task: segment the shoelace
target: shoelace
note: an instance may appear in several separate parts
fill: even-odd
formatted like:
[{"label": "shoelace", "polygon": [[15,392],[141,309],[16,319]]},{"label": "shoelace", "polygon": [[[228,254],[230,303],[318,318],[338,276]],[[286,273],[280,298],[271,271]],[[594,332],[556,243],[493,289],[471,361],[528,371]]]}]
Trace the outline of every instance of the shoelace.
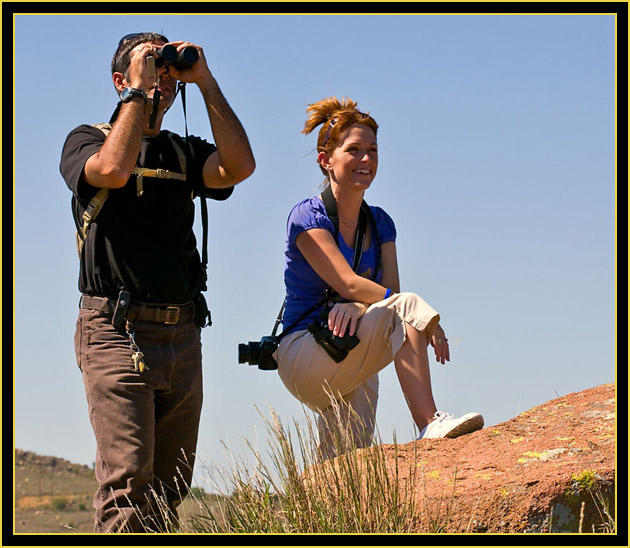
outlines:
[{"label": "shoelace", "polygon": [[449,419],[453,418],[455,417],[451,414],[444,412],[440,411],[436,411],[434,415],[435,419],[439,422]]},{"label": "shoelace", "polygon": [[434,414],[435,420],[424,427],[419,436],[417,439],[422,439],[423,436],[429,427],[434,422],[442,422],[442,421],[454,418],[455,417],[451,414],[441,411],[436,411]]}]

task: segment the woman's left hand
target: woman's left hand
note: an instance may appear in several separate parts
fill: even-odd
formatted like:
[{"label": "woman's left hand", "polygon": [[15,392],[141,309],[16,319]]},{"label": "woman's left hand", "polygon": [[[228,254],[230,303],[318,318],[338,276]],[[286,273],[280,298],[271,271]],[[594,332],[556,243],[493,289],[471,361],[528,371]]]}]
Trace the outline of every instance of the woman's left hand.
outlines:
[{"label": "woman's left hand", "polygon": [[358,302],[351,302],[347,303],[336,303],[331,309],[328,316],[328,327],[336,336],[343,337],[347,328],[349,335],[354,335],[356,331],[358,321],[361,316],[367,311],[368,305]]},{"label": "woman's left hand", "polygon": [[437,361],[444,365],[446,361],[450,361],[450,351],[447,338],[444,331],[440,325],[438,324],[431,338],[430,344],[433,346],[435,352],[436,360]]}]

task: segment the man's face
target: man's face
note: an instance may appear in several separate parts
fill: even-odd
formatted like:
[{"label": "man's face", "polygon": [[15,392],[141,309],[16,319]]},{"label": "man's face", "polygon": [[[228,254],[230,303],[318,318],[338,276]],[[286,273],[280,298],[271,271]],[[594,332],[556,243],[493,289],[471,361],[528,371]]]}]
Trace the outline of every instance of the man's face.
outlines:
[{"label": "man's face", "polygon": [[[157,88],[160,92],[160,108],[165,109],[171,106],[174,102],[177,84],[177,80],[169,73],[168,65],[156,66],[156,78],[149,82],[147,73],[147,96],[151,102]],[[152,56],[157,59],[157,51],[166,43],[161,41],[139,43],[131,54],[145,52],[145,59]],[[124,74],[123,83],[124,87],[133,86],[130,74],[130,69]]]},{"label": "man's face", "polygon": [[[174,102],[177,84],[177,80],[169,74],[169,70],[168,65],[164,65],[160,66],[156,66],[156,74],[158,78],[158,84],[157,88],[160,92],[161,96],[160,103],[160,107],[167,108],[171,106]],[[154,51],[158,50],[166,43],[159,41],[158,42],[148,43],[153,46]],[[156,89],[154,85],[147,93],[150,101],[153,97]],[[157,58],[157,54],[152,56]]]}]

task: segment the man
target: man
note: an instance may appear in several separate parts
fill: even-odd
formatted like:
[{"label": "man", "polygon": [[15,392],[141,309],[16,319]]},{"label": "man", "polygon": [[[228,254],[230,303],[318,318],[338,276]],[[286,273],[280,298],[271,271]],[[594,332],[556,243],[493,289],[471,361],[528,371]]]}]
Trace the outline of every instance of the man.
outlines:
[{"label": "man", "polygon": [[[202,48],[186,42],[168,42],[168,38],[151,32],[125,36],[120,42],[112,62],[112,80],[121,98],[110,127],[79,126],[67,136],[59,169],[73,194],[72,205],[81,243],[79,288],[82,294],[75,343],[78,364],[82,372],[97,449],[95,472],[100,485],[95,497],[95,532],[132,532],[163,531],[177,520],[176,510],[191,483],[202,399],[201,354],[200,333],[208,318],[201,290],[205,289],[205,270],[200,260],[193,229],[195,195],[221,200],[229,198],[234,186],[254,172],[255,164],[247,136],[209,69]],[[216,146],[198,137],[182,138],[161,129],[163,117],[176,98],[177,81],[197,85],[203,96]],[[168,61],[163,45],[173,46],[178,55],[193,54],[191,63]]]}]

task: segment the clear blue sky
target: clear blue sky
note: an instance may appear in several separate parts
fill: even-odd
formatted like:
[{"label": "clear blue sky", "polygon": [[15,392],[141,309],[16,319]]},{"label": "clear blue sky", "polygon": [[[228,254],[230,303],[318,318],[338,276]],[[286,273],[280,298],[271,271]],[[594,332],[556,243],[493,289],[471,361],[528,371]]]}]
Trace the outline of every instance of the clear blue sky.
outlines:
[{"label": "clear blue sky", "polygon": [[[315,193],[323,177],[315,162],[315,136],[301,135],[306,105],[331,95],[352,97],[379,122],[379,173],[365,199],[389,212],[396,222],[402,289],[420,294],[439,311],[452,347],[452,361],[446,366],[431,362],[437,407],[451,413],[482,412],[489,427],[556,397],[615,381],[615,20],[613,15],[135,15],[18,15],[15,19],[15,447],[91,465],[95,451],[81,377],[74,355],[73,337],[78,305],[78,267],[69,192],[57,168],[65,135],[78,124],[108,121],[117,100],[108,69],[118,38],[130,32],[157,30],[174,40],[187,40],[203,46],[212,71],[248,133],[258,167],[226,203],[210,203],[210,287],[208,298],[215,325],[203,331],[205,398],[198,449],[201,473],[225,463],[224,443],[235,456],[247,455],[244,439],[266,449],[263,417],[273,408],[286,422],[304,417],[301,405],[288,393],[275,373],[237,364],[237,345],[269,334],[283,298],[283,253],[287,213],[296,202]],[[401,444],[414,439],[413,424],[391,365],[382,374],[378,418],[382,440],[391,442],[394,430]],[[212,139],[198,89],[188,86],[188,132]],[[167,115],[164,128],[184,133],[180,100]]]}]

